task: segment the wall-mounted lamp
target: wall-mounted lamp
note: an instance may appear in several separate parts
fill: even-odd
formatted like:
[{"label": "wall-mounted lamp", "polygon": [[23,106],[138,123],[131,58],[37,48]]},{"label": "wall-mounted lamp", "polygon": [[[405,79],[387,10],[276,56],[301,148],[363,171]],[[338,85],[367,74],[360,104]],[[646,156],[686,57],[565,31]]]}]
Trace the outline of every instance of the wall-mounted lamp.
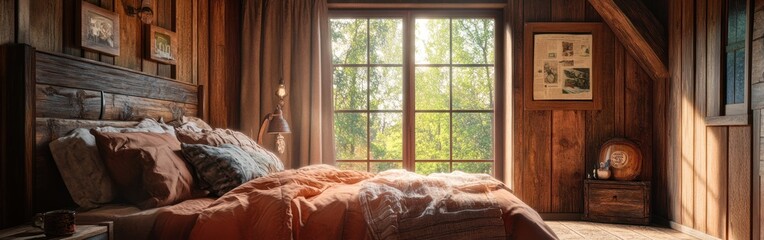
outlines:
[{"label": "wall-mounted lamp", "polygon": [[268,134],[277,134],[276,139],[276,144],[278,152],[281,154],[285,153],[286,143],[282,134],[283,133],[290,133],[291,131],[287,122],[283,117],[282,109],[285,103],[284,98],[287,95],[285,87],[282,80],[275,94],[279,97],[279,102],[276,107],[276,110],[272,113],[267,114],[260,127],[258,135],[258,143],[262,145],[262,139],[265,132],[266,126]]},{"label": "wall-mounted lamp", "polygon": [[141,4],[134,7],[124,3],[125,7],[126,14],[129,16],[136,16],[145,24],[150,24],[153,22],[154,12],[153,14],[152,4],[151,0],[141,0]]}]

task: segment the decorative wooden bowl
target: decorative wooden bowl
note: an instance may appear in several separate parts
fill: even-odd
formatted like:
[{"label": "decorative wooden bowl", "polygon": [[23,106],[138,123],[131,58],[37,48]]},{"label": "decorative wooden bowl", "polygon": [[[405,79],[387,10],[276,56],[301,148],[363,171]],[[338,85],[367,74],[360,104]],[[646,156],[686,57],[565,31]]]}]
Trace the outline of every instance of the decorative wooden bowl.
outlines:
[{"label": "decorative wooden bowl", "polygon": [[599,162],[604,162],[609,158],[611,161],[611,173],[612,171],[611,179],[615,180],[630,181],[635,179],[641,174],[642,158],[642,154],[638,145],[631,141],[621,138],[615,138],[606,142],[601,148],[599,158]]}]

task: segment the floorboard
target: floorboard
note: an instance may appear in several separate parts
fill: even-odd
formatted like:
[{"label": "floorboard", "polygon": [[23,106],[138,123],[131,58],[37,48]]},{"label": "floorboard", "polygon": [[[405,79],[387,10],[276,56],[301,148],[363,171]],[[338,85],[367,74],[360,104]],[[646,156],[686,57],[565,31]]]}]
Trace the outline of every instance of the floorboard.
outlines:
[{"label": "floorboard", "polygon": [[623,240],[627,239],[644,240],[693,239],[698,239],[691,236],[672,229],[649,226],[645,226],[625,225],[587,222],[577,221],[547,221],[546,223],[549,225],[561,240],[595,239],[600,240]]}]

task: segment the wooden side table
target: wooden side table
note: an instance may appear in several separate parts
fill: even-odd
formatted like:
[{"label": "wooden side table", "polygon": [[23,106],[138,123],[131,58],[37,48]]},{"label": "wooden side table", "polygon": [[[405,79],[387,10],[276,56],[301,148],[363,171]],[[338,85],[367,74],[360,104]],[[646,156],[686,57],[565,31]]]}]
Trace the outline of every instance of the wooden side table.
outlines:
[{"label": "wooden side table", "polygon": [[585,198],[584,215],[585,220],[600,222],[613,223],[639,224],[646,225],[650,222],[650,181],[622,181],[588,180],[584,181]]},{"label": "wooden side table", "polygon": [[0,239],[49,239],[72,240],[109,240],[113,239],[113,222],[101,222],[103,223],[87,224],[77,224],[75,234],[69,236],[53,238],[47,238],[41,229],[31,226],[19,226],[6,229],[0,230]]}]

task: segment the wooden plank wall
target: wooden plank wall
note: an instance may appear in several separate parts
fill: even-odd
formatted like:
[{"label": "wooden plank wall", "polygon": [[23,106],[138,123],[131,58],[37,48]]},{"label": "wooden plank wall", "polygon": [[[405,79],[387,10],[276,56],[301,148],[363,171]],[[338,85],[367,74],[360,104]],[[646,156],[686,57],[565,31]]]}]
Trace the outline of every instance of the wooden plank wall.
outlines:
[{"label": "wooden plank wall", "polygon": [[214,126],[226,128],[239,128],[239,103],[241,71],[240,43],[241,39],[241,5],[239,1],[223,0],[209,0],[209,14],[210,18],[209,39],[210,50],[209,61],[210,66],[209,73],[210,82],[209,93],[210,101],[208,114],[209,123]]},{"label": "wooden plank wall", "polygon": [[[513,185],[516,194],[524,201],[539,212],[548,216],[556,215],[568,218],[583,212],[583,181],[597,160],[601,144],[614,137],[626,137],[638,143],[645,158],[641,179],[652,180],[654,176],[652,170],[654,138],[653,108],[662,103],[655,101],[653,92],[662,86],[654,83],[614,36],[607,26],[605,26],[603,46],[594,46],[603,53],[606,64],[602,66],[603,109],[595,111],[526,111],[523,107],[523,97],[522,74],[514,73],[513,88],[513,162],[514,166]],[[515,11],[514,21],[523,22],[602,22],[598,14],[586,0],[519,0],[510,2],[511,7],[517,7],[523,11]],[[513,43],[515,56],[515,69],[522,69],[523,49],[516,46],[523,46],[522,39],[515,38]],[[522,33],[522,24],[515,24],[515,29]]]},{"label": "wooden plank wall", "polygon": [[[654,200],[668,204],[658,204],[665,209],[657,209],[659,217],[664,217],[670,221],[722,239],[752,239],[754,221],[752,199],[753,174],[752,169],[752,132],[755,126],[748,125],[734,126],[707,126],[706,117],[720,115],[720,103],[712,96],[719,96],[717,87],[723,76],[723,49],[722,34],[724,21],[721,15],[725,0],[674,0],[669,2],[669,68],[671,75],[667,93],[661,93],[668,97],[666,128],[655,133],[667,136],[666,150],[657,150],[656,155],[665,157],[666,161],[656,166],[655,170],[665,176],[664,186],[666,195]],[[756,83],[761,76],[754,73],[751,83]]]},{"label": "wooden plank wall", "polygon": [[14,22],[15,22],[15,0],[0,0],[0,45],[9,43],[13,43],[15,40]]},{"label": "wooden plank wall", "polygon": [[174,66],[150,61],[144,57],[147,46],[145,37],[148,26],[144,24],[136,17],[128,16],[125,10],[126,4],[135,5],[138,1],[104,0],[87,0],[85,1],[120,14],[120,38],[121,48],[120,55],[115,57],[80,48],[76,38],[79,33],[80,15],[79,10],[80,0],[51,1],[47,0],[30,0],[30,8],[33,13],[17,12],[18,15],[29,14],[29,41],[18,41],[18,43],[26,43],[42,51],[61,53],[102,62],[184,82],[197,84],[200,80],[193,70],[197,64],[193,58],[192,54],[194,50],[206,49],[206,46],[193,45],[195,38],[191,34],[197,23],[194,18],[193,6],[199,1],[163,0],[154,0],[153,5],[155,19],[152,24],[176,32],[178,37],[178,64]]},{"label": "wooden plank wall", "polygon": [[762,176],[764,176],[764,110],[764,76],[764,0],[755,0],[754,5],[753,30],[751,36],[752,41],[751,58],[752,63],[751,72],[751,95],[752,109],[754,109],[754,126],[753,133],[754,137],[753,166],[752,174],[753,178],[753,188],[752,195],[753,197],[751,214],[754,214],[752,225],[752,235],[760,239],[764,239],[764,225],[762,219],[764,216],[764,209],[762,201],[764,198],[764,183],[762,183]]},{"label": "wooden plank wall", "polygon": [[[215,83],[231,91],[216,93],[217,98],[210,98],[210,87],[204,87],[204,98],[206,102],[201,110],[205,119],[209,119],[210,113],[209,105],[213,103],[218,107],[215,116],[228,116],[238,114],[238,64],[239,19],[240,1],[232,0],[192,0],[153,0],[154,18],[153,24],[177,32],[179,48],[177,65],[168,65],[147,60],[145,53],[147,46],[145,37],[148,26],[143,24],[137,17],[127,16],[125,8],[127,4],[133,5],[140,1],[104,0],[84,0],[120,14],[120,33],[121,51],[119,56],[114,57],[80,48],[77,38],[80,21],[79,7],[82,0],[65,0],[61,1],[35,0],[26,1],[0,0],[0,45],[8,43],[26,43],[40,50],[85,58],[146,73],[152,75],[188,83],[209,86]],[[218,127],[237,127],[226,120],[217,120],[210,123]],[[229,10],[218,11],[218,17],[213,19],[210,9],[217,10],[212,6],[223,6]],[[219,75],[212,82],[209,78],[217,68]],[[212,28],[225,30],[215,35],[211,34]],[[213,55],[210,50],[214,48],[219,50]],[[237,115],[226,119],[238,119]]]}]

